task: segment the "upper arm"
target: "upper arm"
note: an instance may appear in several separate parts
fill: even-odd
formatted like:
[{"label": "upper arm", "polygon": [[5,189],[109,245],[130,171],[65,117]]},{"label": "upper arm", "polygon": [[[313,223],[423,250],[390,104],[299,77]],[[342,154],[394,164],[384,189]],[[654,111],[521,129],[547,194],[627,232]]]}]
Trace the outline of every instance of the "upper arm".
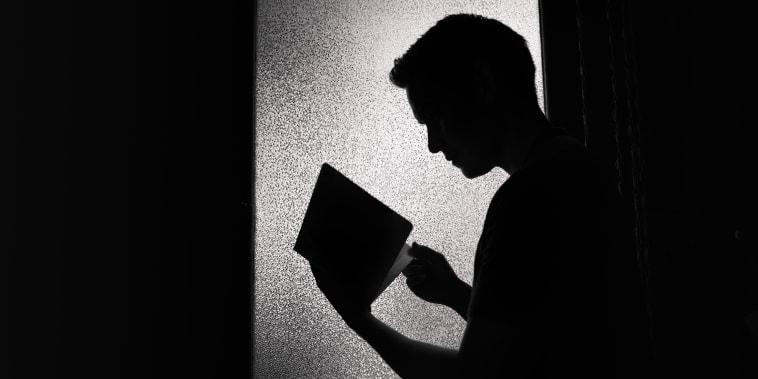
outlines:
[{"label": "upper arm", "polygon": [[558,258],[558,230],[553,199],[539,187],[531,186],[526,190],[519,191],[519,201],[512,201],[497,208],[488,216],[480,247],[479,265],[472,290],[472,297],[468,312],[468,321],[459,350],[459,362],[464,377],[494,377],[525,378],[534,368],[545,351],[546,319],[555,300],[554,290],[560,274],[560,264]]},{"label": "upper arm", "polygon": [[471,317],[468,321],[460,347],[458,357],[461,377],[489,378],[488,377],[526,378],[536,365],[542,354],[544,342],[536,328],[525,325],[508,324],[484,318]]},{"label": "upper arm", "polygon": [[[604,261],[594,235],[597,229],[592,218],[600,206],[589,194],[573,189],[567,194],[557,193],[548,186],[532,186],[520,193],[519,199],[495,210],[490,217],[481,247],[480,263],[473,287],[468,320],[458,356],[463,377],[493,377],[526,378],[549,355],[544,364],[546,370],[563,370],[567,365],[579,373],[595,364],[591,361],[608,352],[602,327],[604,320]],[[565,309],[573,309],[569,314],[555,315]]]}]

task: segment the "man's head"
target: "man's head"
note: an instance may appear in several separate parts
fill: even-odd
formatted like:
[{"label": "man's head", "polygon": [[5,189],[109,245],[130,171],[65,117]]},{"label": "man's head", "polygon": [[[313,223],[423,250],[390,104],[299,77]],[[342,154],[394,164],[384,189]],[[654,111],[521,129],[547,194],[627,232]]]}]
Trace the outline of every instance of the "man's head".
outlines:
[{"label": "man's head", "polygon": [[397,86],[406,89],[411,106],[417,119],[428,128],[429,148],[432,153],[441,152],[470,178],[485,174],[495,166],[502,147],[498,145],[511,129],[519,127],[526,114],[532,114],[538,106],[534,81],[535,67],[524,38],[498,21],[474,15],[460,14],[445,17],[418,39],[403,56],[396,60],[389,79]]}]

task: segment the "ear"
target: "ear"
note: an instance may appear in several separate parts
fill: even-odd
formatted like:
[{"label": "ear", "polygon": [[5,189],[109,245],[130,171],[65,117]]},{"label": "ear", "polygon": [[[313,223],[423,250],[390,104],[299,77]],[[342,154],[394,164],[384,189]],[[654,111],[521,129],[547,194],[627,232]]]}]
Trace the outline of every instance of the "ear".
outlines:
[{"label": "ear", "polygon": [[489,66],[483,62],[477,61],[474,66],[473,78],[479,98],[482,99],[485,105],[492,105],[495,101],[497,86],[497,82],[495,74]]}]

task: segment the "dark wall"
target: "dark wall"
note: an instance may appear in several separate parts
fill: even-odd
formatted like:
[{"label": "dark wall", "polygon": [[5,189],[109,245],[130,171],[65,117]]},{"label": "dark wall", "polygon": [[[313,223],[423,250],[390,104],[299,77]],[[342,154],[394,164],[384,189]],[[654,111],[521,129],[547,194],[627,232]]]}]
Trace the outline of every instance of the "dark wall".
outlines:
[{"label": "dark wall", "polygon": [[11,50],[5,53],[13,68],[3,73],[12,90],[11,119],[2,127],[10,132],[3,150],[12,152],[9,208],[3,214],[12,220],[11,245],[3,250],[3,324],[1,376],[7,378],[102,377],[249,377],[251,357],[251,223],[253,43],[254,2],[184,2],[144,1],[119,4],[108,2],[53,2],[37,9],[22,3],[6,14],[12,17]]},{"label": "dark wall", "polygon": [[703,4],[687,1],[647,2],[620,1],[602,2],[563,2],[541,1],[547,108],[551,120],[565,126],[603,158],[616,162],[621,184],[619,188],[628,204],[636,212],[640,262],[648,275],[656,372],[658,377],[753,377],[756,373],[755,351],[742,317],[758,308],[756,272],[756,181],[757,121],[755,112],[758,65],[752,51],[756,35],[747,5]]},{"label": "dark wall", "polygon": [[735,231],[751,229],[755,219],[755,185],[757,140],[755,115],[757,66],[752,49],[756,35],[746,5],[713,6],[681,1],[654,8],[635,4],[632,8],[636,37],[635,46],[639,64],[641,125],[643,129],[647,179],[647,213],[658,345],[664,375],[680,374],[713,377],[737,377],[747,374],[755,362],[750,360],[750,346],[742,317],[756,308],[751,281],[755,273],[746,254],[755,254],[735,239]]},{"label": "dark wall", "polygon": [[[8,173],[2,213],[11,225],[3,234],[0,320],[4,320],[0,348],[0,376],[12,378],[69,377],[243,377],[250,373],[250,255],[251,205],[253,3],[151,2],[122,5],[54,2],[39,10],[13,3],[6,14],[11,18],[4,82],[12,92],[3,112],[3,171]],[[608,2],[626,5],[637,80],[628,95],[638,95],[635,110],[642,148],[644,217],[650,265],[657,370],[660,377],[740,377],[751,369],[750,343],[741,317],[756,308],[750,254],[756,253],[749,236],[755,234],[756,152],[756,60],[750,54],[755,39],[747,3],[720,7],[673,1],[651,5],[628,2]],[[582,134],[580,81],[566,59],[564,80],[546,71],[549,103],[564,104],[563,118],[574,133]],[[605,98],[611,73],[595,65],[595,78],[584,84],[590,128],[598,128],[614,111]],[[603,44],[603,12],[585,1],[582,14],[602,21],[584,24],[584,60],[616,52]],[[595,146],[610,155],[612,135],[598,131]],[[563,15],[569,36],[576,35],[576,9]],[[555,43],[545,40],[545,62],[555,61]],[[567,43],[562,54],[577,60],[577,50]],[[561,26],[557,15],[545,21]],[[735,230],[742,230],[742,240],[735,239]]]}]

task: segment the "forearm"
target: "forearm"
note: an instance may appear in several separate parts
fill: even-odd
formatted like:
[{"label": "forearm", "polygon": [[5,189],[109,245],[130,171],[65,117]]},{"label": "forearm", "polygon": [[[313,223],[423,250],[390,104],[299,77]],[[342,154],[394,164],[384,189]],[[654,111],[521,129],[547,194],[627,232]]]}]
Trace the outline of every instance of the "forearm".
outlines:
[{"label": "forearm", "polygon": [[468,320],[467,314],[471,296],[472,287],[463,281],[459,281],[459,282],[452,291],[451,296],[451,300],[447,305],[459,314],[464,320]]},{"label": "forearm", "polygon": [[455,378],[458,371],[457,350],[450,349],[425,343],[408,338],[391,328],[372,315],[368,315],[358,323],[352,326],[359,336],[369,343],[392,369],[402,378]]}]

